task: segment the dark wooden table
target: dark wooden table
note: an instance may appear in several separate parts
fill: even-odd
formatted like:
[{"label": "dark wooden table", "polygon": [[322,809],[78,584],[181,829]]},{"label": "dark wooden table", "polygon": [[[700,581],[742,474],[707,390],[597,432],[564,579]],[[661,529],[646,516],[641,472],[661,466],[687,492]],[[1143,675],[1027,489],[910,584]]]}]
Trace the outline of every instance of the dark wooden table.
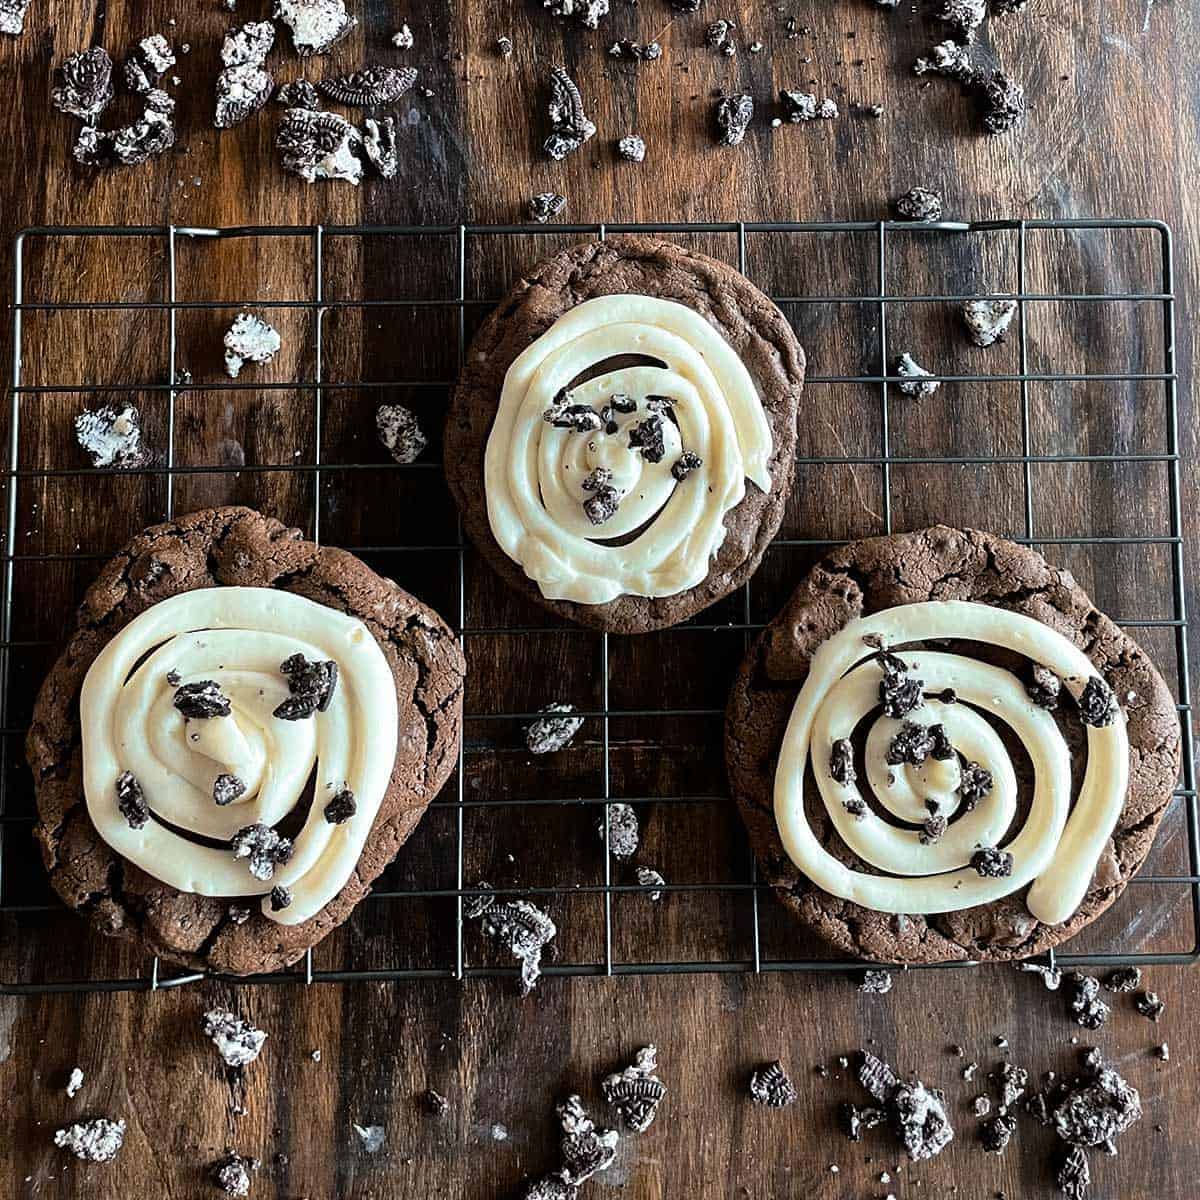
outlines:
[{"label": "dark wooden table", "polygon": [[[522,1003],[509,980],[250,986],[200,984],[155,992],[0,998],[0,1139],[4,1196],[211,1196],[203,1168],[229,1147],[265,1161],[251,1194],[284,1197],[508,1196],[555,1161],[554,1100],[575,1089],[598,1107],[597,1080],[648,1040],[658,1043],[670,1096],[650,1133],[622,1140],[615,1168],[586,1185],[588,1196],[988,1197],[1050,1195],[1049,1137],[1027,1121],[1004,1157],[984,1156],[976,1138],[956,1043],[987,1068],[999,1034],[1034,1073],[1071,1064],[1074,1037],[1098,1043],[1140,1089],[1148,1114],[1115,1158],[1094,1160],[1096,1199],[1192,1196],[1198,1172],[1194,973],[1174,966],[1148,972],[1168,1011],[1153,1027],[1121,1000],[1109,1025],[1093,1037],[1068,1022],[1062,1000],[1008,968],[906,973],[887,997],[860,996],[847,976],[786,974],[550,979]],[[209,121],[219,38],[231,17],[218,5],[35,3],[23,38],[0,38],[0,76],[10,83],[0,118],[0,273],[8,279],[12,233],[31,224],[455,223],[520,221],[530,191],[565,192],[572,221],[878,219],[888,196],[918,182],[943,191],[951,217],[1159,216],[1177,232],[1186,553],[1198,558],[1191,368],[1195,344],[1197,108],[1191,68],[1200,49],[1200,17],[1186,3],[1033,0],[1024,18],[993,22],[987,43],[1028,85],[1033,111],[1022,133],[993,140],[975,135],[969,105],[947,84],[920,89],[907,66],[929,41],[923,24],[863,1],[706,6],[738,23],[739,55],[727,60],[702,47],[702,18],[673,16],[664,0],[616,7],[600,34],[569,29],[528,2],[355,6],[364,22],[331,60],[344,70],[368,60],[418,64],[431,94],[404,97],[399,178],[308,186],[279,172],[271,146],[277,109],[221,134]],[[452,538],[453,516],[438,473],[388,474],[370,426],[376,393],[330,392],[320,431],[326,462],[377,462],[379,472],[326,472],[317,498],[310,472],[181,471],[170,499],[176,511],[238,499],[308,526],[318,499],[324,539],[353,547],[395,543],[397,517]],[[166,510],[162,476],[86,480],[37,474],[21,481],[17,553],[40,556],[15,571],[14,629],[32,644],[17,656],[7,726],[16,727],[97,558]],[[180,150],[144,167],[91,176],[69,161],[74,124],[48,107],[53,65],[95,41],[115,54],[156,29],[192,49],[178,64]],[[317,432],[311,393],[280,391],[182,394],[176,418],[176,465],[252,468],[311,457]],[[466,878],[535,886],[599,883],[603,869],[588,808],[464,809]],[[934,1164],[907,1166],[880,1132],[852,1145],[833,1131],[836,1102],[860,1097],[836,1058],[866,1045],[948,1091],[959,1138]],[[27,382],[164,381],[162,311],[64,315],[27,322]],[[469,643],[473,713],[535,708],[560,694],[594,709],[601,694],[595,636],[556,631]],[[678,633],[611,647],[612,706],[720,707],[743,637]],[[1163,445],[1162,389],[1061,386],[1032,398],[1032,435],[1044,453],[1152,452]],[[1058,464],[1035,469],[1040,535],[1160,530],[1166,517],[1165,474]],[[614,898],[614,957],[746,958],[748,897],[701,892],[675,894],[657,909],[638,896]],[[329,379],[450,377],[454,328],[398,311],[339,311],[325,331]],[[613,794],[669,795],[722,790],[718,720],[613,721]],[[374,901],[315,955],[318,969],[443,966],[454,958],[453,901]],[[315,281],[308,238],[180,246],[179,299],[308,299]],[[1020,455],[1020,389],[999,384],[945,389],[937,402],[893,416],[892,453]],[[594,795],[602,756],[597,722],[555,763],[531,765],[513,721],[469,726],[467,798]],[[898,529],[942,518],[1023,534],[1020,466],[893,469],[893,522]],[[104,247],[29,244],[30,299],[164,299],[162,238]],[[98,944],[67,914],[31,913],[0,925],[4,980],[143,976],[148,965],[126,948]],[[744,879],[747,851],[728,805],[646,807],[644,860],[677,882]],[[784,528],[789,537],[848,537],[882,529],[881,471],[873,464],[805,468]],[[328,249],[327,284],[345,298],[432,294],[455,283],[440,241],[367,250],[355,240]],[[773,130],[761,119],[738,151],[712,145],[708,106],[717,89],[745,88],[761,100],[810,80],[844,108],[881,102],[885,115]],[[1157,370],[1153,335],[1128,314],[1107,324],[1061,306],[1032,334],[1036,352],[1068,369]],[[1154,289],[1152,250],[1100,237],[1032,245],[1029,287]],[[1054,546],[1108,611],[1148,616],[1171,565],[1152,548]],[[1133,888],[1081,943],[1087,951],[1185,949],[1191,932],[1185,889]],[[894,287],[1014,287],[1012,241],[902,245]],[[764,243],[754,268],[766,284],[807,294],[873,288],[871,243],[843,236],[807,255]],[[874,390],[854,384],[809,390],[800,445],[806,456],[879,454],[879,409]],[[576,73],[600,135],[557,166],[538,154],[545,68],[560,60]],[[818,374],[871,372],[878,349],[876,316],[849,304],[841,315],[796,319]],[[456,809],[432,811],[387,880],[394,889],[454,888]],[[22,400],[22,465],[79,466],[68,424],[80,397],[55,391]],[[210,1004],[236,1005],[271,1034],[262,1058],[238,1078],[225,1072],[197,1027]],[[83,1114],[123,1116],[130,1126],[118,1165],[82,1167],[52,1148],[52,1130]],[[371,560],[454,619],[456,559],[380,553]],[[604,961],[595,893],[552,898],[564,961]],[[200,381],[219,381],[220,315],[179,313],[180,362]],[[506,595],[469,553],[467,608],[474,625],[546,621]],[[466,280],[471,296],[490,297],[539,250],[566,238],[482,248]],[[746,1102],[748,1070],[778,1056],[792,1068],[800,1103],[773,1113]],[[898,309],[888,333],[930,356],[950,355],[946,313]],[[768,616],[815,550],[772,556],[754,587],[755,620]],[[305,310],[281,313],[286,349],[260,380],[287,382],[312,364]],[[5,887],[45,896],[23,824],[7,834]],[[772,958],[814,952],[763,897],[763,947]],[[603,51],[615,37],[662,40],[664,58],[643,66],[613,62]],[[1164,873],[1185,864],[1183,807],[1175,805],[1153,860]],[[636,128],[650,145],[641,167],[616,162],[613,140]],[[29,787],[10,735],[9,811],[27,811]],[[943,370],[1003,370],[998,361],[956,348]],[[139,395],[151,440],[163,434],[163,393]],[[283,37],[271,59],[282,81],[305,70]],[[417,1097],[431,1085],[451,1101],[444,1119],[423,1115]],[[352,1124],[386,1126],[386,1145],[366,1155]],[[1139,634],[1170,671],[1170,630]],[[418,42],[403,56],[388,43],[403,18]],[[468,962],[499,962],[468,928]],[[729,258],[737,242],[723,234],[696,243]],[[74,1102],[62,1090],[75,1064],[88,1078]],[[500,33],[516,44],[508,61],[493,52]],[[787,16],[813,31],[790,39]]]}]

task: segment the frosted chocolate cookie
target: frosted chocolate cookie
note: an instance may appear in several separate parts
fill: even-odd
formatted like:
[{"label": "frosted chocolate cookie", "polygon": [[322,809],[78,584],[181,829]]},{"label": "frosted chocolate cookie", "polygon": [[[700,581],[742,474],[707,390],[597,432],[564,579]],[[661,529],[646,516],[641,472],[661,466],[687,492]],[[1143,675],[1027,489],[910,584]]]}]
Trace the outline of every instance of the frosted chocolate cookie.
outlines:
[{"label": "frosted chocolate cookie", "polygon": [[119,552],[83,597],[76,630],[38,695],[26,751],[35,776],[39,820],[35,830],[55,890],[105,932],[138,938],[147,950],[194,968],[245,974],[288,966],[348,916],[412,831],[455,764],[460,734],[464,665],[458,642],[436,614],[348,553],[307,542],[298,532],[247,508],[209,509],[144,531]]},{"label": "frosted chocolate cookie", "polygon": [[670,243],[637,237],[578,245],[533,268],[486,321],[472,343],[450,407],[445,434],[446,475],[469,534],[495,569],[512,585],[564,617],[600,629],[633,634],[679,623],[729,593],[751,576],[782,518],[792,471],[804,358],[790,326],[775,305],[732,267]]},{"label": "frosted chocolate cookie", "polygon": [[1019,958],[1045,951],[1069,938],[1113,903],[1145,859],[1171,796],[1180,763],[1180,728],[1172,696],[1146,654],[1093,604],[1068,573],[1051,567],[1038,553],[986,533],[939,527],[848,544],[816,565],[748,653],[727,708],[726,755],[730,781],[765,876],[791,911],[844,952],[891,962]]}]

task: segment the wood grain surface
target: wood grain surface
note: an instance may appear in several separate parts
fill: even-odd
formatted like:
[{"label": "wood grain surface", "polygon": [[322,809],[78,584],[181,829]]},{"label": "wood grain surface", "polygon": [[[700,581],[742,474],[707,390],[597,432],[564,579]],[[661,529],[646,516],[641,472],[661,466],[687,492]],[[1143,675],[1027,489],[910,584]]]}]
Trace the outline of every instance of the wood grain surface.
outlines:
[{"label": "wood grain surface", "polygon": [[[654,1040],[671,1094],[647,1135],[622,1139],[614,1168],[584,1186],[591,1197],[1021,1197],[1053,1194],[1049,1136],[1026,1120],[1005,1156],[981,1152],[969,1103],[985,1086],[962,1081],[954,1043],[986,1068],[999,1058],[997,1035],[1032,1073],[1070,1067],[1075,1039],[1099,1044],[1141,1091],[1147,1115],[1114,1158],[1093,1157],[1096,1200],[1194,1196],[1199,1168],[1195,972],[1174,966],[1148,972],[1168,1011],[1152,1026],[1122,996],[1096,1036],[1071,1024],[1062,998],[1006,968],[904,973],[888,997],[859,996],[849,976],[779,974],[549,979],[522,1002],[509,979],[232,987],[214,982],[148,992],[0,998],[0,1196],[215,1196],[205,1166],[229,1148],[264,1160],[250,1194],[266,1198],[507,1197],[557,1161],[553,1102],[574,1090],[599,1109],[598,1079]],[[931,41],[925,22],[857,0],[707,4],[705,13],[737,21],[739,54],[728,59],[703,48],[704,19],[675,15],[665,0],[619,1],[598,34],[557,22],[534,0],[351,4],[363,23],[328,59],[297,60],[284,33],[270,61],[280,81],[375,61],[418,65],[423,88],[400,101],[401,167],[396,180],[310,186],[279,171],[272,146],[277,106],[224,133],[211,129],[212,82],[229,13],[215,0],[191,6],[35,0],[22,38],[1,37],[0,276],[8,280],[15,231],[42,224],[228,225],[518,221],[531,191],[563,191],[571,221],[877,219],[889,196],[918,182],[942,190],[951,217],[1158,216],[1176,229],[1186,554],[1199,564],[1192,377],[1200,220],[1196,199],[1200,17],[1193,5],[1142,0],[1032,0],[1024,17],[992,21],[984,45],[1028,85],[1032,114],[1020,134],[984,139],[955,87],[915,81],[907,66]],[[253,504],[348,548],[452,543],[456,518],[437,469],[390,471],[370,423],[382,392],[349,385],[421,378],[444,386],[383,389],[434,426],[457,360],[455,313],[403,302],[456,296],[455,239],[328,239],[321,262],[324,298],[393,301],[370,309],[330,308],[322,325],[324,404],[307,387],[181,393],[175,408],[175,476],[59,476],[82,465],[70,431],[82,383],[116,384],[143,408],[150,445],[166,446],[166,394],[140,390],[169,378],[169,317],[164,309],[32,312],[24,324],[24,381],[53,389],[22,397],[12,668],[6,725],[4,893],[36,908],[0,924],[0,982],[144,977],[149,965],[129,948],[96,941],[72,915],[50,909],[26,824],[31,791],[19,748],[34,689],[103,555],[163,514],[231,500]],[[464,819],[464,878],[546,888],[603,882],[594,809],[506,802],[601,794],[602,727],[593,719],[566,754],[531,764],[514,720],[469,723],[466,779]],[[1169,530],[1168,466],[1148,461],[1033,465],[1034,528],[1027,529],[1020,464],[896,465],[890,471],[895,529],[946,519],[1036,538],[1160,536]],[[154,164],[94,175],[70,162],[74,122],[49,108],[53,66],[93,42],[119,56],[133,39],[160,29],[179,45],[179,147]],[[524,711],[561,697],[594,711],[602,700],[600,641],[513,599],[469,552],[465,567],[468,626],[537,625],[544,634],[469,637],[470,713]],[[373,900],[315,954],[318,970],[446,967],[455,961],[453,899],[404,899],[403,891],[455,888],[458,808],[432,809]],[[879,1130],[852,1145],[833,1130],[837,1101],[862,1098],[836,1059],[864,1045],[947,1090],[958,1139],[935,1163],[907,1166]],[[1033,454],[1162,454],[1166,448],[1163,387],[1134,383],[1041,385],[1029,396]],[[744,634],[674,631],[609,644],[610,706],[720,709]],[[613,898],[614,960],[746,960],[753,952],[749,894],[696,889],[654,906],[637,894]],[[1163,350],[1159,307],[1047,304],[1027,311],[1031,368],[1097,372],[1159,369]],[[26,300],[162,301],[169,294],[163,238],[120,242],[26,241]],[[1023,435],[1019,384],[949,385],[923,405],[891,408],[890,450],[907,457],[1021,455]],[[311,238],[178,240],[178,300],[309,300],[317,281]],[[720,795],[720,717],[612,720],[613,795]],[[745,881],[748,851],[729,804],[643,805],[644,862],[680,884]],[[1049,234],[1030,237],[1025,286],[1042,291],[1155,290],[1154,238]],[[791,539],[854,537],[884,529],[883,470],[874,463],[802,466],[782,534]],[[1152,622],[1171,618],[1169,546],[1046,545],[1115,617]],[[1018,249],[1012,232],[933,240],[896,236],[890,289],[1015,289]],[[836,235],[817,243],[754,239],[747,268],[762,285],[792,295],[861,293],[876,286],[873,238]],[[1082,952],[1189,950],[1193,932],[1185,888],[1139,884],[1071,947]],[[878,457],[883,434],[877,393],[862,384],[825,384],[807,391],[799,454]],[[881,335],[873,308],[789,306],[817,375],[876,370]],[[963,347],[942,305],[900,305],[889,311],[887,340],[956,373],[1016,370],[1016,341],[988,352]],[[541,156],[545,72],[559,61],[575,72],[599,134],[560,165]],[[456,553],[376,548],[363,557],[456,620]],[[473,239],[465,273],[468,299],[494,299],[537,253],[571,238]],[[214,1003],[238,1007],[271,1035],[260,1061],[230,1074],[199,1034],[199,1015]],[[585,891],[551,897],[562,963],[604,962],[603,899]],[[99,1113],[129,1122],[117,1164],[83,1167],[51,1146],[59,1125]],[[220,384],[221,312],[181,309],[176,315],[177,364],[201,384]],[[313,380],[315,331],[309,309],[264,309],[284,334],[285,351],[255,381]],[[752,620],[767,619],[818,550],[788,545],[770,553],[751,590]],[[761,116],[739,150],[712,145],[709,105],[720,89],[752,92]],[[769,128],[772,96],[796,85],[835,97],[846,116],[809,127]],[[791,1067],[801,1100],[780,1113],[747,1103],[748,1071],[777,1056]],[[762,955],[779,960],[819,952],[762,898]],[[1184,807],[1175,803],[1147,870],[1166,875],[1186,868]],[[635,66],[604,54],[616,37],[662,41],[662,60]],[[1136,632],[1177,687],[1172,630],[1139,627]],[[633,130],[647,138],[645,164],[619,163],[614,140]],[[427,1086],[450,1099],[445,1118],[425,1116],[417,1100]],[[352,1125],[385,1125],[385,1146],[367,1155]],[[736,263],[736,238],[715,234],[694,244]],[[503,963],[468,927],[467,964]],[[417,37],[407,54],[388,41],[402,19]],[[88,1080],[74,1101],[62,1089],[76,1064]],[[242,0],[237,19],[261,18],[267,6]],[[501,33],[516,45],[509,60],[493,50]],[[327,471],[304,472],[319,443]],[[881,120],[849,115],[878,101]]]}]

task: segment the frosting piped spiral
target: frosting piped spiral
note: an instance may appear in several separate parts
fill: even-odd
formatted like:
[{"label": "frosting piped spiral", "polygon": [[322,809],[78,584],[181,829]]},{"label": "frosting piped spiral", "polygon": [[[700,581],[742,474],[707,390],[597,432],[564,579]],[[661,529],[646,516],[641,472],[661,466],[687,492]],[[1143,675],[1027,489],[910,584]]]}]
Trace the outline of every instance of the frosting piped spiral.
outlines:
[{"label": "frosting piped spiral", "polygon": [[[700,314],[677,302],[626,294],[593,298],[566,312],[510,365],[484,457],[490,527],[502,549],[537,583],[545,598],[601,604],[623,595],[662,597],[685,591],[702,582],[725,535],[724,516],[743,499],[747,477],[764,492],[770,491],[771,434],[755,384],[734,349]],[[610,361],[633,355],[643,365],[617,367],[570,385]]]},{"label": "frosting piped spiral", "polygon": [[[311,917],[335,897],[351,876],[389,785],[397,749],[398,705],[392,672],[381,648],[363,622],[303,597],[276,588],[222,587],[183,592],[153,605],[124,627],[97,656],[85,678],[80,697],[84,786],[90,818],[105,842],[126,859],[173,888],[208,896],[261,896],[264,915],[282,924],[297,924]],[[282,836],[274,828],[307,800],[312,785],[310,811],[293,839]]]}]

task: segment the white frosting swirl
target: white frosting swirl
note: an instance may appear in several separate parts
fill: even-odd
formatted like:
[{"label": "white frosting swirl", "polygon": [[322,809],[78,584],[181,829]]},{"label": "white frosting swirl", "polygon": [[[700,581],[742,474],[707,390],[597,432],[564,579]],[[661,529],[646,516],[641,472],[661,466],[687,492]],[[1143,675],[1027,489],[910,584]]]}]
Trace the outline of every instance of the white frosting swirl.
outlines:
[{"label": "white frosting swirl", "polygon": [[[104,841],[121,856],[175,889],[208,896],[263,896],[263,914],[282,924],[297,924],[313,916],[338,893],[351,876],[389,784],[398,744],[398,705],[393,677],[383,651],[362,621],[295,594],[271,588],[225,587],[188,591],[159,602],[135,618],[106,645],[87,672],[79,697],[84,785],[90,818]],[[306,797],[310,779],[315,779],[311,807],[288,860],[275,867],[269,879],[257,879],[227,845],[238,830],[255,823],[273,827]],[[337,682],[326,708],[302,720],[284,720],[272,714],[291,695],[280,665],[294,654],[338,664]],[[177,687],[214,680],[232,707],[229,716],[187,720],[173,704]],[[136,829],[118,807],[117,780],[128,771],[138,783],[151,816]],[[340,824],[325,818],[325,805],[346,787],[354,794],[355,813]],[[214,783],[220,775],[235,775],[245,790],[224,806],[214,802]],[[292,903],[275,912],[266,895],[275,887],[287,888]]]},{"label": "white frosting swirl", "polygon": [[[831,745],[851,732],[879,703],[884,668],[869,644],[890,646],[946,638],[1000,645],[1052,670],[1076,700],[1097,674],[1089,659],[1062,635],[1033,618],[988,605],[963,601],[931,601],[895,607],[852,622],[818,649],[794,705],[782,743],[774,787],[775,818],[784,846],[793,863],[822,890],[876,911],[929,915],[988,903],[1031,885],[1026,902],[1031,914],[1048,924],[1067,920],[1080,905],[1124,804],[1129,774],[1129,748],[1124,716],[1115,705],[1109,725],[1087,725],[1088,763],[1073,810],[1070,752],[1052,715],[1031,700],[1024,685],[1012,673],[962,655],[920,650],[899,652],[910,676],[924,680],[925,702],[903,719],[916,724],[942,724],[954,749],[992,774],[992,788],[969,812],[958,794],[962,765],[959,757],[888,767],[884,756],[904,722],[881,715],[868,734],[865,749],[868,780],[879,803],[898,820],[915,824],[929,818],[928,797],[942,817],[954,818],[942,836],[923,840],[919,830],[893,825],[866,806],[854,782],[838,783],[831,772]],[[1008,725],[1031,758],[1035,787],[1027,821],[1003,849],[1012,856],[1012,874],[990,878],[968,865],[977,849],[998,847],[1016,813],[1017,783],[1010,757],[995,731],[977,709]],[[810,759],[822,800],[839,837],[858,858],[888,874],[876,875],[847,867],[821,845],[806,818],[804,800],[805,764]],[[963,703],[942,703],[933,697],[950,688]]]},{"label": "white frosting swirl", "polygon": [[[657,598],[677,594],[702,582],[725,535],[723,516],[743,499],[747,477],[765,492],[770,490],[771,433],[753,380],[735,351],[701,315],[680,303],[639,295],[616,295],[591,299],[566,312],[510,365],[485,453],[485,480],[490,526],[500,546],[535,581],[546,598],[603,604],[625,594]],[[569,391],[569,402],[602,409],[612,395],[627,396],[638,404],[634,414],[613,414],[613,427],[583,432],[552,427],[543,417],[561,391],[582,374],[611,359],[632,354],[664,365],[621,368],[600,375]],[[663,418],[664,456],[655,464],[630,442],[630,430],[646,419],[651,396],[670,400],[670,418]],[[583,510],[585,479],[598,467],[608,470],[621,502],[615,514],[597,526]],[[681,481],[671,470],[685,449],[702,462]],[[641,529],[638,535],[622,546],[602,543]]]}]

